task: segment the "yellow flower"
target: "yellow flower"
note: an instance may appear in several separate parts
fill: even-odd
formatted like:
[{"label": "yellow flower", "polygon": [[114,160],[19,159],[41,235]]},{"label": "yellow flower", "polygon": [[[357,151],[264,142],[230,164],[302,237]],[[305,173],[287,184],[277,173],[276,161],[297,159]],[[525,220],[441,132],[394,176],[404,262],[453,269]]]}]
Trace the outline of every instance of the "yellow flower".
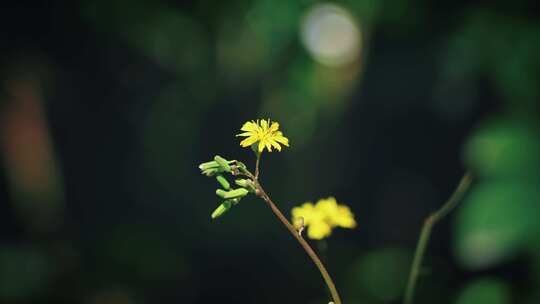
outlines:
[{"label": "yellow flower", "polygon": [[241,141],[240,145],[243,147],[248,147],[258,142],[258,152],[261,153],[266,147],[269,152],[272,152],[272,147],[281,152],[281,144],[289,147],[289,140],[285,137],[281,131],[278,131],[279,127],[279,123],[275,122],[271,122],[269,118],[268,120],[247,121],[240,129],[245,132],[235,136],[248,137]]},{"label": "yellow flower", "polygon": [[317,203],[316,207],[327,216],[327,220],[334,226],[351,229],[356,227],[356,222],[354,218],[354,214],[351,212],[350,208],[344,205],[339,205],[334,197],[330,197],[325,199],[320,199]]},{"label": "yellow flower", "polygon": [[307,234],[309,238],[316,239],[320,240],[330,235],[332,227],[325,221],[325,215],[319,210],[315,208],[311,202],[305,202],[302,206],[293,208],[292,210],[293,222],[296,228],[299,229],[303,226],[307,227]]},{"label": "yellow flower", "polygon": [[314,205],[310,202],[305,203],[299,207],[292,208],[292,214],[293,222],[296,228],[307,227],[307,236],[312,239],[320,240],[331,235],[332,229],[336,227],[348,228],[351,229],[357,226],[354,217],[354,215],[348,207],[344,205],[339,205],[333,197],[330,197],[325,199],[321,199]]}]

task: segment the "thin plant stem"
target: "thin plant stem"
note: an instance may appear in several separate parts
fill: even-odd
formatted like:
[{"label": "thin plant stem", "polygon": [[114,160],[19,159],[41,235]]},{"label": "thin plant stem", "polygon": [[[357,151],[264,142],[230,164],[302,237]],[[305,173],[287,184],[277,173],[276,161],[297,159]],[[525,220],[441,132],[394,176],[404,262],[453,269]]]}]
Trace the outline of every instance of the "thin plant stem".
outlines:
[{"label": "thin plant stem", "polygon": [[330,275],[322,262],[313,249],[309,245],[301,235],[282,213],[275,204],[256,180],[255,179],[256,187],[258,194],[269,206],[273,212],[283,224],[296,239],[300,244],[315,264],[320,272],[330,292],[332,297],[335,304],[340,304],[342,303],[334,283]]},{"label": "thin plant stem", "polygon": [[450,213],[457,205],[459,203],[470,186],[472,181],[472,177],[470,173],[465,173],[455,191],[442,207],[427,217],[424,222],[414,255],[413,261],[410,272],[403,301],[403,304],[412,304],[415,290],[422,262],[431,235],[432,227]]},{"label": "thin plant stem", "polygon": [[334,304],[342,304],[341,300],[336,287],[329,273],[319,257],[302,236],[288,220],[283,214],[265,191],[258,181],[258,171],[260,159],[260,155],[258,153],[256,165],[256,174],[254,175],[244,167],[239,167],[236,174],[243,175],[251,179],[254,183],[256,195],[263,199],[268,205],[276,216],[294,237],[300,244],[304,250],[312,260],[317,267],[323,278],[330,292]]},{"label": "thin plant stem", "polygon": [[257,155],[255,170],[255,176],[254,178],[255,180],[258,179],[259,174],[259,170],[261,155],[263,153],[258,152]]}]

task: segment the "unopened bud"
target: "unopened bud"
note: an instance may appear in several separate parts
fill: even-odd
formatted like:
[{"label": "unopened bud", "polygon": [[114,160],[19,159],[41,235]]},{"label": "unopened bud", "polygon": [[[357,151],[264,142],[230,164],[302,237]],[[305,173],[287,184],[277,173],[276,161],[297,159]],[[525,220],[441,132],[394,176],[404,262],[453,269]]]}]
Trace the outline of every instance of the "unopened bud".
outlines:
[{"label": "unopened bud", "polygon": [[232,205],[231,201],[227,200],[226,200],[213,211],[211,215],[211,218],[214,219],[221,216],[222,215],[229,210],[232,206]]},{"label": "unopened bud", "polygon": [[217,189],[216,192],[217,195],[225,199],[241,198],[242,197],[246,196],[249,192],[249,191],[243,188],[239,188],[229,191],[225,191],[221,189]]},{"label": "unopened bud", "polygon": [[255,188],[254,184],[251,180],[247,179],[238,179],[234,181],[237,185],[246,189],[250,192],[255,192]]},{"label": "unopened bud", "polygon": [[205,170],[213,168],[218,168],[219,166],[219,164],[215,161],[211,161],[209,162],[202,163],[199,165],[199,169],[204,171]]},{"label": "unopened bud", "polygon": [[219,165],[223,171],[227,172],[231,172],[231,168],[227,160],[223,158],[218,155],[217,154],[214,158],[214,159]]},{"label": "unopened bud", "polygon": [[243,169],[247,169],[246,165],[243,163],[239,161],[236,161],[236,166]]},{"label": "unopened bud", "polygon": [[201,170],[203,175],[210,176],[208,177],[213,176],[219,173],[226,172],[230,172],[231,168],[231,164],[235,162],[234,160],[232,161],[228,161],[218,156],[215,157],[220,161],[213,160],[208,162],[202,163],[199,165],[199,169]]},{"label": "unopened bud", "polygon": [[218,173],[220,172],[220,168],[219,167],[217,168],[211,168],[203,170],[202,169],[202,174],[209,177],[213,176]]},{"label": "unopened bud", "polygon": [[223,188],[223,189],[228,190],[230,189],[230,185],[228,181],[222,175],[218,175],[217,174],[216,179],[218,182]]}]

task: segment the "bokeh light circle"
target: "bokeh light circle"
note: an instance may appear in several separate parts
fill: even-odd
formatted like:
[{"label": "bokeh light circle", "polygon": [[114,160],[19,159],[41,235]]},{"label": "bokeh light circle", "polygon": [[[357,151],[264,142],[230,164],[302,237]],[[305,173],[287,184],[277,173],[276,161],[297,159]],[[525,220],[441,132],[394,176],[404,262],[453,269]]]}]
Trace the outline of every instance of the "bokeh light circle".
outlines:
[{"label": "bokeh light circle", "polygon": [[307,12],[302,21],[300,30],[301,40],[304,46],[316,61],[322,64],[330,66],[341,66],[352,62],[360,56],[361,46],[361,32],[353,17],[343,8],[334,4],[325,4],[316,4]]}]

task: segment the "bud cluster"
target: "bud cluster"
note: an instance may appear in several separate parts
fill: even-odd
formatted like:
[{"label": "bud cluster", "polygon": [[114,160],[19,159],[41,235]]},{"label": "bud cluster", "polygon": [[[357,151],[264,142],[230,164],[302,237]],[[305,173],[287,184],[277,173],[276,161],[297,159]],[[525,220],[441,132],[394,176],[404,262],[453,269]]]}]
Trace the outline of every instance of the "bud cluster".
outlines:
[{"label": "bud cluster", "polygon": [[239,161],[233,160],[229,161],[217,155],[216,154],[213,161],[206,162],[199,165],[202,174],[210,177],[215,176],[216,180],[220,186],[216,191],[216,195],[220,197],[223,201],[211,214],[212,219],[219,217],[232,208],[232,206],[237,205],[243,197],[247,196],[251,191],[251,193],[255,192],[255,186],[252,180],[248,179],[236,179],[235,184],[240,188],[233,189],[230,183],[222,174],[228,173],[234,176],[239,175],[241,171],[245,171],[246,169],[245,165]]}]

